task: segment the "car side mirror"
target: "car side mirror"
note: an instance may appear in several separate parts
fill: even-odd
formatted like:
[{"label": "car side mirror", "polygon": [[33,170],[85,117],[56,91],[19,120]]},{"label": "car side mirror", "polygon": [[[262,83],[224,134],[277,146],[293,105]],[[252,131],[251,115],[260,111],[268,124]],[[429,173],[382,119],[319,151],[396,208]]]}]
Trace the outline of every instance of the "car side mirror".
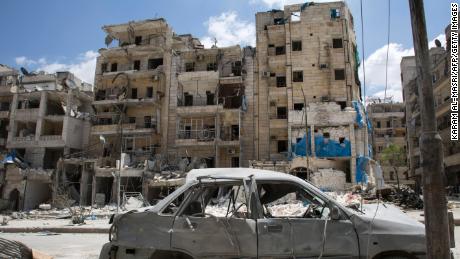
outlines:
[{"label": "car side mirror", "polygon": [[340,220],[341,218],[341,214],[339,208],[336,206],[332,206],[331,210],[330,215],[331,220]]}]

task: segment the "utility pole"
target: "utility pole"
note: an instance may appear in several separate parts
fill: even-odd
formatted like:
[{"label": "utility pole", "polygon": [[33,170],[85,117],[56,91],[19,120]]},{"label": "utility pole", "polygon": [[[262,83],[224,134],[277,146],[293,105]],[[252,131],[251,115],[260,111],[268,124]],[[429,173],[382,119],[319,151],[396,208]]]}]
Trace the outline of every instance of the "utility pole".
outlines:
[{"label": "utility pole", "polygon": [[419,94],[419,101],[421,121],[421,135],[419,140],[420,146],[423,186],[425,225],[427,256],[428,259],[449,259],[450,255],[449,232],[445,189],[443,179],[443,154],[441,138],[437,131],[435,115],[431,70],[431,65],[429,53],[423,0],[409,0],[416,64],[417,74],[417,82]]}]

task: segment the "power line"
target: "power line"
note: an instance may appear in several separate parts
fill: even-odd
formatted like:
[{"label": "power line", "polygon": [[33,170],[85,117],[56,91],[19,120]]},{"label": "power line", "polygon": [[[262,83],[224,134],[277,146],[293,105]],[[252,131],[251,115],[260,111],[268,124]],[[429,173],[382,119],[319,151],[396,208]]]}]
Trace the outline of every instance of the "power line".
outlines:
[{"label": "power line", "polygon": [[362,44],[363,62],[362,61],[363,71],[363,81],[364,79],[363,86],[363,97],[364,107],[366,107],[366,84],[365,65],[365,60],[364,41],[364,30],[363,11],[363,4],[362,0],[360,0],[360,8],[361,26],[361,32],[362,40],[361,38]]},{"label": "power line", "polygon": [[384,102],[386,102],[387,93],[388,79],[388,65],[389,53],[390,35],[390,27],[391,9],[391,0],[388,0],[388,15],[387,40],[387,47],[386,58],[386,62],[385,67],[386,65],[385,72],[385,89],[384,98]]}]

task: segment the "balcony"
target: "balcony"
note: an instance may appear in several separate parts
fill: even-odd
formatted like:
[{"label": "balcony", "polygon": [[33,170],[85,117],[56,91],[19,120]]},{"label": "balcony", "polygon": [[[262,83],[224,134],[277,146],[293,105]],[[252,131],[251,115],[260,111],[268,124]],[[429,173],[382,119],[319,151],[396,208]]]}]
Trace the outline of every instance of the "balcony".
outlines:
[{"label": "balcony", "polygon": [[[144,134],[153,133],[155,130],[155,125],[150,124],[150,125],[146,124],[126,123],[122,125],[123,133],[124,134]],[[107,125],[95,125],[91,127],[91,134],[94,135],[111,135],[120,134],[120,125],[118,124],[109,124]]]},{"label": "balcony", "polygon": [[[307,115],[308,125],[327,126],[338,126],[354,124],[356,120],[356,111],[348,111],[336,111],[332,112],[322,111],[308,111]],[[290,110],[288,118],[289,123],[293,126],[301,127],[305,127],[305,109],[301,110]]]},{"label": "balcony", "polygon": [[17,109],[15,115],[15,119],[20,120],[36,120],[38,116],[39,112],[39,108],[32,108],[30,109]]},{"label": "balcony", "polygon": [[215,129],[210,128],[208,129],[186,130],[179,130],[177,133],[175,142],[176,146],[183,146],[198,145],[203,146],[210,145],[214,145],[214,141],[216,136]]}]

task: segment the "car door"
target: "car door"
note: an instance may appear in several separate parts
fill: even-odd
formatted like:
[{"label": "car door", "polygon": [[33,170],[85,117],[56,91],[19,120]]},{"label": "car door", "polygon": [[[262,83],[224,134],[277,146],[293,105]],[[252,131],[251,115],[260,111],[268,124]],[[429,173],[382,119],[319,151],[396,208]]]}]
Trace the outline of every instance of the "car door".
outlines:
[{"label": "car door", "polygon": [[[334,220],[329,219],[330,204],[327,203],[304,186],[297,183],[288,181],[266,182],[261,181],[257,183],[260,202],[264,210],[263,217],[258,221],[259,255],[265,257],[274,256],[283,258],[291,256],[297,258],[317,258],[321,255],[327,258],[349,258],[359,255],[357,237],[352,224],[349,220],[344,219]],[[326,236],[323,235],[326,227]]]},{"label": "car door", "polygon": [[218,257],[223,258],[246,257],[257,257],[257,245],[256,224],[255,220],[248,217],[247,199],[242,181],[237,183],[221,181],[223,182],[208,184],[204,183],[196,186],[189,198],[179,212],[174,221],[172,229],[171,240],[171,248],[181,250],[195,257]]}]

